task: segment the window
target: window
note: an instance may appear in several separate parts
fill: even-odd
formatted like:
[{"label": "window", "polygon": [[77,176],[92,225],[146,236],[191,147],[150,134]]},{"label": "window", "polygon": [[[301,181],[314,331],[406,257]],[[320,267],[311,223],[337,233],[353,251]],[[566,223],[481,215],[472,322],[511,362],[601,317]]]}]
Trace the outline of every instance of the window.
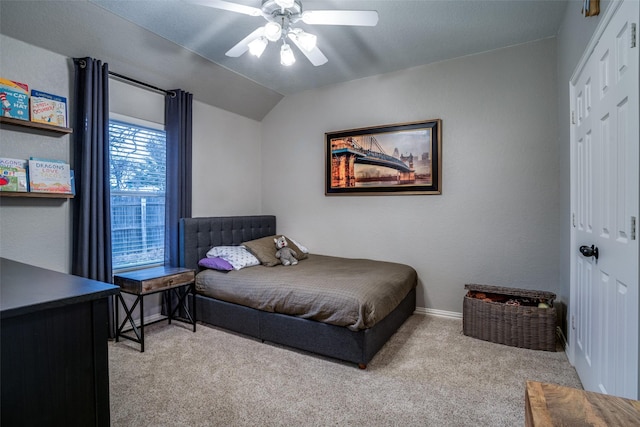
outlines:
[{"label": "window", "polygon": [[158,129],[158,125],[131,119],[117,120],[111,119],[109,125],[112,254],[113,270],[119,270],[164,263],[165,200],[166,178],[166,135],[164,130]]}]

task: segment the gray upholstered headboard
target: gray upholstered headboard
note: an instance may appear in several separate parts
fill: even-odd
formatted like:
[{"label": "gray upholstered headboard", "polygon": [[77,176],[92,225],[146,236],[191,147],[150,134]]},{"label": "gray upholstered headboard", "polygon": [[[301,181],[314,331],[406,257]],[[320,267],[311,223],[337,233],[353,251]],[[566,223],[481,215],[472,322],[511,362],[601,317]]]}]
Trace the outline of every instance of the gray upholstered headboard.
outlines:
[{"label": "gray upholstered headboard", "polygon": [[238,245],[243,242],[276,234],[276,217],[269,215],[250,216],[212,217],[188,218],[181,218],[180,223],[180,266],[199,270],[198,261],[206,256],[206,252],[213,246],[232,245]]}]

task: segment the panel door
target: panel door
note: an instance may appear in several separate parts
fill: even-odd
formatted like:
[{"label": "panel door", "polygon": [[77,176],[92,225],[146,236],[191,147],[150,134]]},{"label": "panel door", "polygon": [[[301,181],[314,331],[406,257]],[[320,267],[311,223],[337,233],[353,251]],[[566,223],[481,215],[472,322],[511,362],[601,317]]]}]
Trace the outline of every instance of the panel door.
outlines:
[{"label": "panel door", "polygon": [[638,399],[638,312],[639,308],[638,277],[638,242],[634,228],[638,217],[639,170],[638,95],[638,47],[633,47],[632,30],[638,19],[638,1],[625,1],[611,20],[578,78],[573,88],[574,127],[572,137],[573,246],[572,261],[574,265],[572,276],[571,321],[575,366],[586,390]]}]

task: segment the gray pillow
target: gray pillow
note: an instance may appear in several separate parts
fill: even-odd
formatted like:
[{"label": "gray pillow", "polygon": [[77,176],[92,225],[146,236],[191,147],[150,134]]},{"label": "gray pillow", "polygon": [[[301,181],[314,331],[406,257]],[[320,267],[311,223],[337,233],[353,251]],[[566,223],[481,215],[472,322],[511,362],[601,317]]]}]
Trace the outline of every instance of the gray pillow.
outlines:
[{"label": "gray pillow", "polygon": [[[282,263],[275,255],[277,251],[274,240],[281,235],[273,235],[250,241],[244,242],[241,245],[247,248],[260,262],[263,266],[274,266]],[[287,242],[289,247],[296,252],[296,259],[301,260],[307,258],[307,254],[303,252],[288,237]]]}]

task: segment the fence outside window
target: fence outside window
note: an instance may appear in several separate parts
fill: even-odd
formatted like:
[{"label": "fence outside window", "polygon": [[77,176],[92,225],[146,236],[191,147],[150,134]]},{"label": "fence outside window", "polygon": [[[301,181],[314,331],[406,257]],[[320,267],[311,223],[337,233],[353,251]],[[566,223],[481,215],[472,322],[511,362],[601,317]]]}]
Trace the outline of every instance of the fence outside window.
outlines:
[{"label": "fence outside window", "polygon": [[165,200],[164,195],[158,196],[146,194],[134,195],[123,192],[112,192],[111,197],[112,225],[112,255],[113,265],[119,268],[126,268],[141,265],[160,263],[164,262],[164,240]]}]

